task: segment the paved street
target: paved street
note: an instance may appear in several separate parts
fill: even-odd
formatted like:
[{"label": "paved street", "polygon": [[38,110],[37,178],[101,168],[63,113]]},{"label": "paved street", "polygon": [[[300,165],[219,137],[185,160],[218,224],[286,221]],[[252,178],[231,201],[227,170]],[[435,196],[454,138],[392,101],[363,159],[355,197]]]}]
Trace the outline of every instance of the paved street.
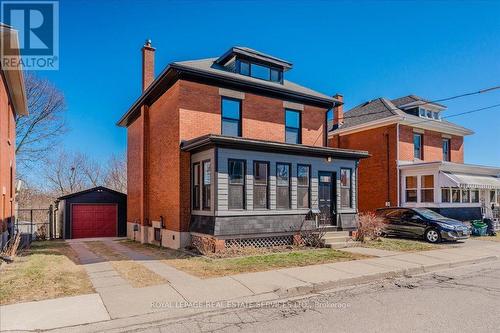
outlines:
[{"label": "paved street", "polygon": [[288,302],[281,307],[270,308],[226,310],[221,312],[196,316],[178,321],[157,322],[141,327],[135,326],[132,332],[231,332],[235,331],[248,332],[329,332],[333,331],[342,332],[406,332],[410,331],[469,332],[489,332],[500,331],[500,262],[495,262],[463,267],[418,277],[384,281],[346,290],[321,294]]}]

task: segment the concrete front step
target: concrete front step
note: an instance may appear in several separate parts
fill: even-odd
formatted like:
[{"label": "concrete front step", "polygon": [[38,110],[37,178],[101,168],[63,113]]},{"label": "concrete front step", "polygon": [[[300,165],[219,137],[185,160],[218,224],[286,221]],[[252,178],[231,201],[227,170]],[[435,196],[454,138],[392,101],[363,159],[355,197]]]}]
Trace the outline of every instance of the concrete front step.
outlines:
[{"label": "concrete front step", "polygon": [[334,248],[342,248],[352,246],[353,242],[351,242],[351,238],[348,231],[336,231],[332,232],[326,232],[323,238],[327,247]]},{"label": "concrete front step", "polygon": [[331,248],[334,249],[339,249],[343,248],[354,247],[356,246],[356,242],[344,242],[326,243],[325,241],[325,247]]}]

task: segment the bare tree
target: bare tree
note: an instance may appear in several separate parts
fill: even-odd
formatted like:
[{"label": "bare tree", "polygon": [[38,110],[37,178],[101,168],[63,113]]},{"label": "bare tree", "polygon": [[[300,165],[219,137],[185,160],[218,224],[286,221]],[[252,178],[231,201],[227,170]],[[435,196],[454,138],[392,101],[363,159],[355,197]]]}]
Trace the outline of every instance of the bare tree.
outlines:
[{"label": "bare tree", "polygon": [[61,151],[45,161],[44,170],[44,175],[48,189],[60,195],[64,195],[82,190],[88,187],[88,182],[84,172],[85,157],[79,153],[70,153],[63,151]]},{"label": "bare tree", "polygon": [[127,165],[126,160],[124,156],[120,156],[112,155],[108,161],[106,169],[106,174],[104,178],[104,182],[105,186],[109,188],[123,193],[127,193]]},{"label": "bare tree", "polygon": [[16,119],[16,156],[18,164],[21,170],[30,167],[33,163],[38,161],[46,155],[48,151],[52,148],[61,136],[65,132],[66,128],[64,117],[65,101],[63,94],[47,80],[39,78],[29,73],[25,73],[25,81],[26,93],[29,115]]},{"label": "bare tree", "polygon": [[103,168],[99,163],[94,160],[89,158],[85,155],[82,155],[82,169],[83,175],[86,181],[90,187],[95,187],[99,186],[103,184],[105,175],[103,175]]}]

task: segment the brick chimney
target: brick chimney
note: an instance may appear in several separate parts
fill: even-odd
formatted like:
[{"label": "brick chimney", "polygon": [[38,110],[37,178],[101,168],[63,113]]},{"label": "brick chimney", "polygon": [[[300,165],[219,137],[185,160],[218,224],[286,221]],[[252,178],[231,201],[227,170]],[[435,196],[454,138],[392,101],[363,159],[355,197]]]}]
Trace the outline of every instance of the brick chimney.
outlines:
[{"label": "brick chimney", "polygon": [[334,117],[333,121],[334,127],[337,127],[343,124],[344,115],[343,110],[343,95],[339,94],[337,94],[332,97],[334,98],[341,102],[340,104],[336,105],[333,109],[333,117]]},{"label": "brick chimney", "polygon": [[155,77],[154,72],[154,57],[155,49],[151,45],[151,39],[147,39],[142,49],[142,90],[145,91],[154,80]]}]

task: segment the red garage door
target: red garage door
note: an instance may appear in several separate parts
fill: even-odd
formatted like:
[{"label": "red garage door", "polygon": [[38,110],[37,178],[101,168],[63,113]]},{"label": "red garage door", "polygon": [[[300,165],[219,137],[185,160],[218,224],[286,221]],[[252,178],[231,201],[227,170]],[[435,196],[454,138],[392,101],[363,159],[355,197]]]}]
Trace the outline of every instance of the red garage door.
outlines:
[{"label": "red garage door", "polygon": [[72,204],[72,219],[71,223],[72,227],[72,238],[108,237],[113,237],[117,236],[117,206],[114,204]]}]

